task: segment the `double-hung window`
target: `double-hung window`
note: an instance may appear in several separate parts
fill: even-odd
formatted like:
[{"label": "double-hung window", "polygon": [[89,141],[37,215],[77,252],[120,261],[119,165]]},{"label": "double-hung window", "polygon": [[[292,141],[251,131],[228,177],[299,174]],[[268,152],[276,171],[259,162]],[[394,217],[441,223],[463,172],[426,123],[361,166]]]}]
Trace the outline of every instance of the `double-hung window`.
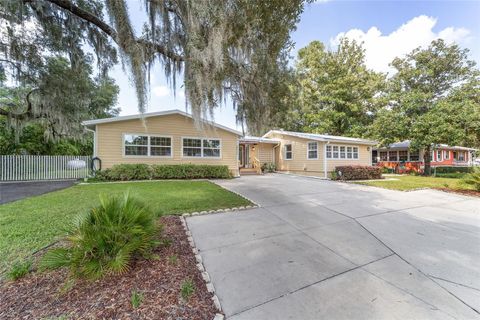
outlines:
[{"label": "double-hung window", "polygon": [[353,157],[352,149],[354,148],[350,147],[347,147],[347,157],[348,159],[352,159]]},{"label": "double-hung window", "polygon": [[353,159],[358,159],[359,157],[359,148],[357,147],[353,147]]},{"label": "double-hung window", "polygon": [[402,151],[398,151],[399,155],[399,160],[400,162],[404,162],[408,161],[408,151],[406,150],[400,150]]},{"label": "double-hung window", "polygon": [[447,150],[445,151],[444,152],[444,159],[448,160],[450,157],[450,152],[451,151]]},{"label": "double-hung window", "polygon": [[326,158],[332,158],[332,147],[331,145],[327,145],[326,148]]},{"label": "double-hung window", "polygon": [[442,152],[441,150],[437,150],[436,153],[436,161],[440,161],[438,162],[442,161]]},{"label": "double-hung window", "polygon": [[409,154],[409,161],[419,161],[419,151],[417,150],[415,151],[410,151]]},{"label": "double-hung window", "polygon": [[388,155],[387,151],[380,151],[380,161],[388,161]]},{"label": "double-hung window", "polygon": [[341,159],[345,159],[346,157],[346,147],[344,146],[340,146],[340,157]]},{"label": "double-hung window", "polygon": [[183,154],[184,157],[196,157],[217,158],[221,158],[221,143],[219,139],[212,139],[190,138],[182,138]]},{"label": "double-hung window", "polygon": [[124,156],[156,156],[171,157],[172,153],[172,144],[171,137],[158,136],[150,135],[124,134]]},{"label": "double-hung window", "polygon": [[339,157],[339,146],[333,146],[333,157],[334,159],[338,159]]},{"label": "double-hung window", "polygon": [[285,150],[285,158],[286,160],[290,160],[293,159],[293,155],[292,146],[291,144],[287,144],[284,146]]},{"label": "double-hung window", "polygon": [[326,148],[326,158],[329,159],[358,159],[359,157],[359,151],[358,147],[346,146],[327,145]]},{"label": "double-hung window", "polygon": [[307,154],[308,159],[317,159],[318,157],[318,143],[316,142],[308,142],[308,156]]}]

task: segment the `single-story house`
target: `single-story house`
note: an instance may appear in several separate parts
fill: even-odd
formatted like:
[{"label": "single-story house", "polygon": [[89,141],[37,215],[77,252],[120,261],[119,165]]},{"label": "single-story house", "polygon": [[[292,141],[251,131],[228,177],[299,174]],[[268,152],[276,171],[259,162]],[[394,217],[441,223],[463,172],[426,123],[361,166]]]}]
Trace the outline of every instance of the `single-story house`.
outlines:
[{"label": "single-story house", "polygon": [[203,121],[199,124],[195,123],[191,115],[179,110],[170,110],[136,115],[86,121],[82,124],[94,134],[94,156],[101,160],[102,168],[108,168],[121,163],[174,164],[186,163],[220,165],[227,165],[234,176],[238,176],[242,173],[259,173],[263,164],[274,163],[278,171],[292,173],[325,177],[338,165],[372,165],[372,149],[377,143],[373,141],[355,138],[275,130],[271,130],[261,137],[244,137],[237,131],[210,121]]},{"label": "single-story house", "polygon": [[[410,150],[411,142],[408,140],[391,144],[387,147],[375,148],[372,154],[372,163],[381,166],[394,169],[400,173],[404,172],[413,171],[421,172],[424,168],[424,161],[425,155],[424,150]],[[431,167],[442,166],[469,166],[473,165],[474,156],[476,149],[459,146],[449,146],[445,144],[438,144],[433,146],[430,153]]]}]

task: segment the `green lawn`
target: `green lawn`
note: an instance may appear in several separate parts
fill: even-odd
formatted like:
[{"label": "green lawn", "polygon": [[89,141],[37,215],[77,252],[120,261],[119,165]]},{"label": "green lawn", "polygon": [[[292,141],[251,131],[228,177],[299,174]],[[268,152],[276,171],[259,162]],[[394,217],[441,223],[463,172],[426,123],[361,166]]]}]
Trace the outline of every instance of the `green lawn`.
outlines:
[{"label": "green lawn", "polygon": [[100,194],[112,195],[121,194],[127,190],[133,195],[144,201],[159,215],[172,214],[235,207],[249,205],[249,201],[208,181],[158,181],[152,182],[115,183],[78,185],[70,188],[6,204],[0,206],[0,269],[2,273],[13,263],[28,256],[34,251],[48,245],[64,232],[64,226],[78,214],[85,212],[90,208],[98,204]]},{"label": "green lawn", "polygon": [[405,175],[399,176],[388,176],[388,175],[384,178],[391,179],[396,179],[394,180],[374,181],[370,181],[356,182],[359,184],[374,186],[390,189],[399,190],[411,190],[421,188],[446,188],[460,190],[468,190],[473,188],[463,184],[461,179],[455,178],[430,177],[418,176]]}]

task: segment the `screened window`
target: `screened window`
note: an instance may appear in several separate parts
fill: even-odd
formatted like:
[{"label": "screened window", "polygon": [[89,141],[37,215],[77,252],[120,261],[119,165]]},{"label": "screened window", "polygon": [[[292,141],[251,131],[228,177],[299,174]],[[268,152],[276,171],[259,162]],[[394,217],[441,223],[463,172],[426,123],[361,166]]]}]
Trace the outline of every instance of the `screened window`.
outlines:
[{"label": "screened window", "polygon": [[419,161],[419,151],[411,151],[409,155],[410,162],[411,161]]},{"label": "screened window", "polygon": [[332,147],[331,145],[327,145],[326,148],[326,157],[328,158],[332,158]]},{"label": "screened window", "polygon": [[202,157],[202,139],[183,138],[183,156],[190,157]]},{"label": "screened window", "polygon": [[408,151],[406,150],[404,151],[400,151],[398,152],[399,160],[403,162],[408,161]]},{"label": "screened window", "polygon": [[388,153],[385,151],[381,151],[380,154],[380,161],[388,161]]},{"label": "screened window", "polygon": [[159,156],[170,157],[172,154],[172,150],[171,139],[170,137],[150,136],[150,155],[153,156]]},{"label": "screened window", "polygon": [[346,157],[346,147],[344,146],[340,146],[340,157],[341,159],[345,159]]},{"label": "screened window", "polygon": [[309,142],[308,145],[308,159],[317,159],[318,157],[318,143],[316,142]]},{"label": "screened window", "polygon": [[358,147],[353,147],[353,159],[358,159],[359,157],[359,151]]},{"label": "screened window", "polygon": [[285,144],[285,159],[289,160],[293,158],[292,146],[291,144],[287,144],[286,146]]},{"label": "screened window", "polygon": [[125,155],[144,156],[148,156],[148,136],[125,134],[124,137]]},{"label": "screened window", "polygon": [[398,161],[398,158],[397,151],[389,151],[389,161]]}]

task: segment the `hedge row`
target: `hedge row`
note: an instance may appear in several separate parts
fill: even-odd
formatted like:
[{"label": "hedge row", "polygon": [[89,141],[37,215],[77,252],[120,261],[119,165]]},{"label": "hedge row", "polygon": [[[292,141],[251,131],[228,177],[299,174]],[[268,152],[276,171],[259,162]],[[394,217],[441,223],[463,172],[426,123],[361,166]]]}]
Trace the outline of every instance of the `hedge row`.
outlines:
[{"label": "hedge row", "polygon": [[356,165],[354,166],[339,166],[335,167],[335,178],[338,180],[359,180],[378,179],[382,179],[382,168],[377,166],[364,166]]},{"label": "hedge row", "polygon": [[432,167],[432,171],[434,171],[437,173],[470,173],[474,172],[474,167],[464,167],[446,166],[437,167]]},{"label": "hedge row", "polygon": [[167,165],[130,164],[120,164],[97,172],[95,178],[102,181],[120,181],[139,180],[162,179],[191,179],[214,178],[226,179],[232,177],[228,166],[220,165],[201,165],[189,164]]}]

